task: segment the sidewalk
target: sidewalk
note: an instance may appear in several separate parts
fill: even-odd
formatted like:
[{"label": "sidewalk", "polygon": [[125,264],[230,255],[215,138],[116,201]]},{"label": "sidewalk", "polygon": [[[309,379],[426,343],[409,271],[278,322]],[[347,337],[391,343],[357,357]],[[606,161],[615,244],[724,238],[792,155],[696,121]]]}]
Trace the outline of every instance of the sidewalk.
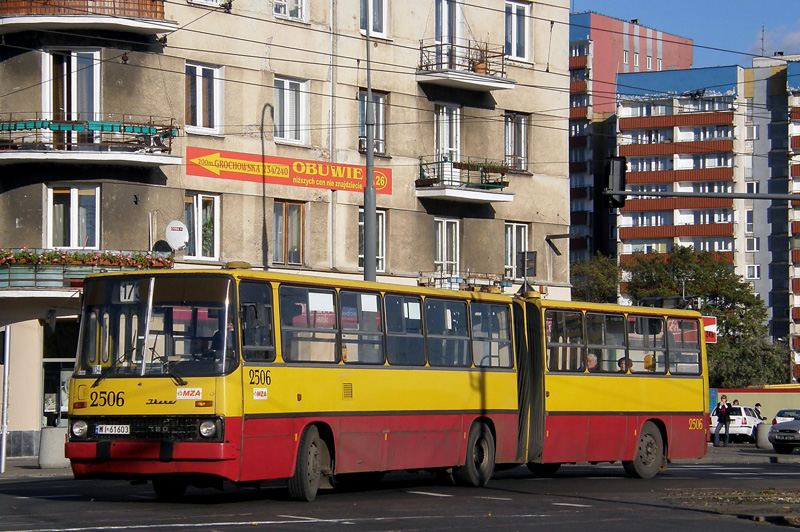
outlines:
[{"label": "sidewalk", "polygon": [[[671,464],[701,464],[714,465],[737,464],[767,464],[771,463],[790,464],[800,464],[800,450],[788,455],[780,455],[769,449],[759,449],[753,444],[731,444],[727,447],[713,447],[709,443],[706,456],[700,459],[679,459],[670,461]],[[0,481],[8,479],[62,477],[73,477],[70,467],[62,468],[39,469],[37,457],[24,457],[22,458],[7,458],[6,463],[6,472],[0,475]]]}]

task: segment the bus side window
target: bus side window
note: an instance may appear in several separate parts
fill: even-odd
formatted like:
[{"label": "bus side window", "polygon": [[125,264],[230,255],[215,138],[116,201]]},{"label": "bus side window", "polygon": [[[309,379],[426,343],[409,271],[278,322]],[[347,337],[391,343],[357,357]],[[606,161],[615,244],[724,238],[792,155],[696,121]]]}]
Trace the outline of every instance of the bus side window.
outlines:
[{"label": "bus side window", "polygon": [[242,349],[244,359],[250,361],[263,361],[270,362],[275,360],[275,351],[273,333],[272,298],[272,289],[269,283],[259,283],[246,281],[240,283],[239,289],[240,293],[240,308]]},{"label": "bus side window", "polygon": [[406,296],[387,294],[385,298],[386,314],[386,356],[390,365],[408,365],[425,366],[424,340],[421,327],[422,304],[420,298],[415,296]]}]

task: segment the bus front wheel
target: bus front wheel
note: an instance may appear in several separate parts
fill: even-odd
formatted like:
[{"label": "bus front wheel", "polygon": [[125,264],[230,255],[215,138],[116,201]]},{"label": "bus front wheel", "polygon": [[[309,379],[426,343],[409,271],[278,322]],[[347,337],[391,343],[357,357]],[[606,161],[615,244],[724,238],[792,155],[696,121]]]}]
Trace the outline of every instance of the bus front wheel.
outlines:
[{"label": "bus front wheel", "polygon": [[638,444],[635,456],[632,461],[623,461],[623,466],[626,472],[629,476],[647,479],[654,477],[659,471],[663,465],[664,461],[664,453],[663,440],[660,431],[653,423],[648,421],[642,427]]},{"label": "bus front wheel", "polygon": [[294,475],[290,478],[287,485],[289,494],[292,499],[310,502],[315,499],[320,484],[322,463],[321,443],[318,430],[315,426],[311,425],[304,430],[298,449],[296,466]]},{"label": "bus front wheel", "polygon": [[467,444],[466,462],[464,466],[458,468],[454,474],[456,480],[461,484],[476,487],[486,486],[494,471],[495,461],[495,442],[490,429],[484,423],[474,423],[470,429]]}]

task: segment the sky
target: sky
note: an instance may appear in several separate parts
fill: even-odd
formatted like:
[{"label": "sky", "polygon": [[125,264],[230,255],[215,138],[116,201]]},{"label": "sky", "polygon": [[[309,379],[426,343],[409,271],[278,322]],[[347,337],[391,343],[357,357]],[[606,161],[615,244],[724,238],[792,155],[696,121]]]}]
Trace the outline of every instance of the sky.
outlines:
[{"label": "sky", "polygon": [[570,12],[581,12],[590,11],[624,20],[638,19],[641,25],[690,39],[695,43],[693,67],[702,67],[738,64],[744,66],[752,66],[752,57],[762,55],[762,26],[764,32],[763,55],[771,56],[777,51],[782,51],[785,55],[800,54],[800,0],[612,0],[571,0]]}]

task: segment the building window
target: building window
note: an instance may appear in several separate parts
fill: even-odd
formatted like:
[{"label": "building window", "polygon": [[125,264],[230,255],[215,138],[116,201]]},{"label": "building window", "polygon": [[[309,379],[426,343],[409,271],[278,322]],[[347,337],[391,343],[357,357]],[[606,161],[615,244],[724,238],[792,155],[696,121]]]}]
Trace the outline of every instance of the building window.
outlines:
[{"label": "building window", "polygon": [[624,50],[623,53],[623,62],[624,64],[628,64],[628,58],[629,54],[628,50]]},{"label": "building window", "polygon": [[219,255],[219,234],[220,230],[219,217],[219,197],[200,193],[186,193],[185,200],[184,216],[189,238],[185,253],[185,257],[216,260]]},{"label": "building window", "polygon": [[[54,50],[49,52],[49,58],[44,65],[42,95],[45,106],[49,105],[49,118],[61,121],[65,120],[72,121],[100,120],[101,64],[100,52],[87,50],[78,51],[64,50]],[[73,144],[88,145],[96,140],[94,132],[52,131],[53,148],[58,149],[66,149],[66,145]]]},{"label": "building window", "polygon": [[530,5],[525,3],[507,1],[505,4],[505,54],[509,57],[519,59],[526,59],[528,56],[527,52],[528,42],[527,32],[529,12]]},{"label": "building window", "polygon": [[760,246],[759,245],[759,237],[749,237],[745,239],[746,243],[746,252],[755,252],[759,251]]},{"label": "building window", "polygon": [[760,265],[746,265],[746,279],[761,279],[760,271],[761,273]]},{"label": "building window", "polygon": [[387,37],[387,0],[360,0],[360,28],[364,33],[367,29],[367,2],[370,2],[369,7],[370,11],[369,14],[371,21],[370,28],[371,32],[370,35],[378,37]]},{"label": "building window", "polygon": [[99,249],[99,211],[100,191],[98,186],[79,187],[48,188],[48,215],[49,219],[48,248],[66,248]]},{"label": "building window", "polygon": [[652,57],[648,56],[647,55],[646,62],[646,66],[647,70],[652,70]]},{"label": "building window", "polygon": [[[375,123],[374,140],[374,153],[381,154],[386,154],[386,107],[387,93],[372,91],[372,97],[374,104]],[[362,154],[366,152],[366,114],[367,90],[359,90],[359,150]]]},{"label": "building window", "polygon": [[[519,264],[519,254],[528,251],[528,225],[521,223],[505,223],[505,276],[508,278],[517,279],[517,270],[518,266],[526,267],[523,264]],[[525,272],[523,272],[523,277],[525,276]]]},{"label": "building window", "polygon": [[306,133],[304,126],[307,109],[306,101],[307,97],[306,83],[304,82],[276,77],[274,81],[274,105],[275,109],[274,122],[274,139],[298,144],[306,142]]},{"label": "building window", "polygon": [[273,251],[272,255],[274,264],[295,265],[302,265],[304,256],[304,204],[277,200],[274,202],[273,237]]},{"label": "building window", "polygon": [[274,0],[273,5],[273,9],[274,15],[302,21],[305,20],[305,0]]},{"label": "building window", "polygon": [[657,60],[657,70],[660,71],[662,70],[662,60],[663,59],[659,58]]},{"label": "building window", "polygon": [[635,52],[634,55],[634,66],[637,67],[639,66],[639,53]]},{"label": "building window", "polygon": [[758,194],[760,189],[759,184],[759,182],[755,181],[748,181],[750,182],[746,182],[746,193],[749,194]]},{"label": "building window", "polygon": [[750,234],[754,232],[754,212],[751,208],[745,211],[745,232]]},{"label": "building window", "polygon": [[506,162],[510,168],[523,171],[527,169],[527,128],[529,120],[529,115],[509,112],[505,114],[505,154]]},{"label": "building window", "polygon": [[746,128],[746,140],[755,140],[759,139],[759,125],[747,125]]},{"label": "building window", "polygon": [[[386,272],[385,261],[385,225],[386,213],[382,210],[376,210],[376,272]],[[358,266],[361,271],[364,267],[364,212],[363,208],[359,208],[358,233],[359,238],[358,259]]]},{"label": "building window", "polygon": [[185,123],[187,132],[203,132],[218,133],[222,131],[220,122],[222,114],[221,110],[222,92],[222,69],[218,67],[201,66],[187,63],[185,69]]},{"label": "building window", "polygon": [[459,270],[459,220],[436,218],[434,221],[434,264],[435,272],[442,274],[458,274]]}]

